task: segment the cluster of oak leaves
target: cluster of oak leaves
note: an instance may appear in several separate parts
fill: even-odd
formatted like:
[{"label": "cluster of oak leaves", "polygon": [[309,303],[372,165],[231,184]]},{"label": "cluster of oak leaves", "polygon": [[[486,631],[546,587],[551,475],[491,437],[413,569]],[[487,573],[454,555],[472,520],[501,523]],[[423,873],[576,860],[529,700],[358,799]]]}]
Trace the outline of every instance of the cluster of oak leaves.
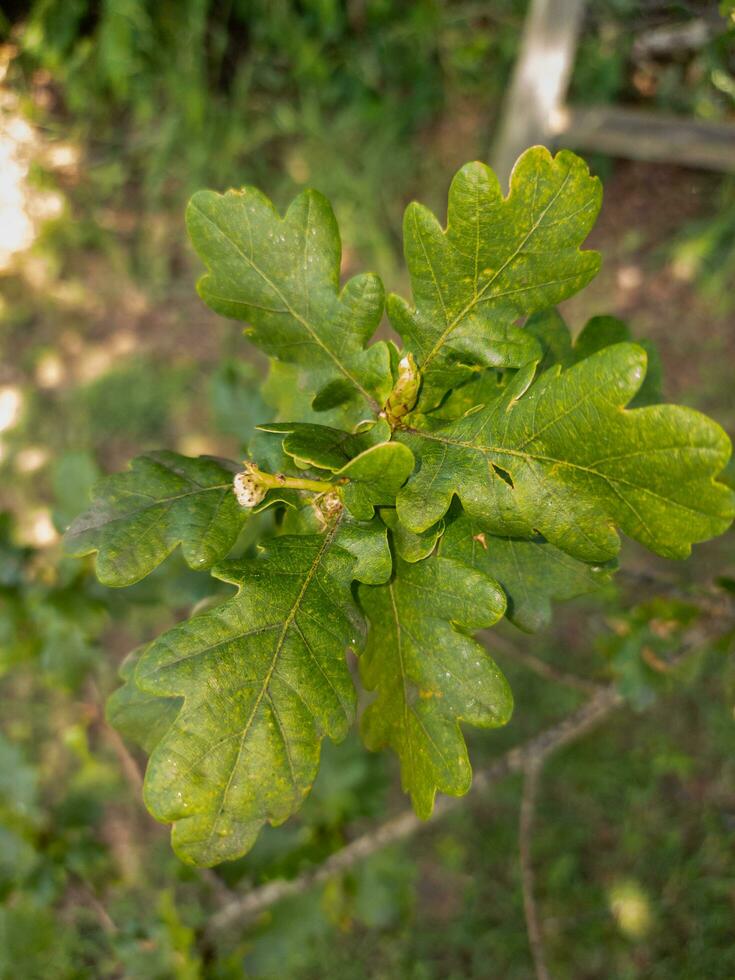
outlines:
[{"label": "cluster of oak leaves", "polygon": [[[513,699],[503,675],[472,634],[506,615],[521,629],[535,630],[549,618],[551,601],[592,591],[614,571],[620,530],[662,556],[685,558],[692,544],[723,532],[735,514],[733,492],[717,478],[729,460],[730,442],[718,425],[694,410],[660,403],[658,363],[613,317],[595,317],[574,342],[555,305],[587,284],[600,267],[597,252],[579,250],[599,211],[602,188],[579,157],[535,147],[518,160],[505,198],[491,169],[478,162],[463,167],[451,182],[446,228],[416,202],[406,209],[403,238],[414,303],[385,293],[375,274],[357,275],[340,288],[341,241],[330,204],[314,190],[298,195],[283,218],[257,189],[194,195],[188,210],[189,234],[208,271],[198,284],[201,297],[214,311],[245,322],[247,337],[273,360],[264,392],[282,421],[258,426],[245,465],[160,451],[135,458],[130,469],[101,481],[90,508],[67,531],[68,549],[79,556],[95,552],[98,578],[111,587],[132,584],[147,575],[179,544],[188,563],[238,587],[234,596],[171,629],[123,664],[123,685],[110,699],[109,718],[149,752],[145,800],[154,817],[173,824],[173,846],[184,860],[208,866],[247,852],[265,821],[278,825],[297,809],[316,778],[322,737],[343,738],[355,719],[356,690],[345,656],[349,648],[358,656],[360,684],[374,695],[359,724],[367,748],[391,747],[400,759],[403,786],[421,817],[430,815],[436,791],[462,795],[472,779],[460,722],[490,728],[507,722]],[[246,523],[265,508],[275,508],[276,524],[255,557],[228,559]],[[401,343],[371,341],[385,311]]]}]

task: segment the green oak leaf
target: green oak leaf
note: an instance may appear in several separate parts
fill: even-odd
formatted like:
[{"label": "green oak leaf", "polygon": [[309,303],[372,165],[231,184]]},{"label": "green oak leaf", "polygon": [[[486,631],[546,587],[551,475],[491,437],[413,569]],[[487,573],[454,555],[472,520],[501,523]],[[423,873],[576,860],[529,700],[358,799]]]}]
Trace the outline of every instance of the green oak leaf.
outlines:
[{"label": "green oak leaf", "polygon": [[93,487],[92,506],[72,523],[65,535],[65,548],[69,554],[79,557],[95,552],[97,578],[107,586],[128,586],[142,579],[156,567],[180,544],[186,562],[194,569],[207,568],[226,556],[235,542],[248,516],[237,503],[232,485],[236,464],[208,457],[190,458],[168,451],[155,451],[133,459],[130,470],[103,478]]},{"label": "green oak leaf", "polygon": [[[330,393],[331,387],[320,388],[322,378],[329,375],[329,370],[282,362],[271,359],[269,370],[262,389],[264,399],[274,410],[273,417],[279,419],[297,419],[303,423],[312,422],[349,430],[367,417],[371,417],[364,399],[351,399],[333,404],[322,401],[318,394],[315,398],[314,391]],[[338,391],[347,391],[346,384],[335,382]]]},{"label": "green oak leaf", "polygon": [[[627,324],[613,316],[597,316],[590,319],[580,332],[573,344],[568,326],[557,310],[550,309],[529,317],[524,328],[536,337],[541,346],[543,354],[538,366],[538,371],[543,371],[555,364],[568,367],[608,346],[635,340]],[[661,402],[663,398],[662,391],[662,366],[659,352],[653,343],[645,338],[635,342],[647,353],[647,371],[643,383],[628,407],[640,407]]]},{"label": "green oak leaf", "polygon": [[393,570],[393,561],[388,540],[387,527],[376,517],[366,521],[356,521],[345,515],[341,520],[335,543],[340,547],[352,554],[356,561],[353,571],[354,578],[359,582],[370,585],[384,584],[390,577]]},{"label": "green oak leaf", "polygon": [[409,426],[415,419],[420,428],[428,425],[432,427],[460,418],[478,405],[495,401],[515,372],[502,372],[489,369],[474,376],[465,383],[452,390],[439,406],[421,417],[419,422],[417,415],[408,419]]},{"label": "green oak leaf", "polygon": [[411,795],[415,810],[422,818],[429,818],[437,790],[456,796],[468,791],[471,781],[471,768],[459,721],[482,727],[498,727],[508,722],[512,709],[512,696],[506,681],[486,651],[466,632],[493,625],[503,614],[506,600],[501,589],[490,577],[448,558],[432,557],[413,564],[397,561],[395,577],[387,586],[360,587],[359,597],[371,627],[366,648],[360,659],[360,675],[365,686],[378,695],[362,717],[361,732],[368,748],[392,747],[400,758],[403,789]]},{"label": "green oak leaf", "polygon": [[408,447],[398,442],[385,442],[372,447],[361,453],[334,474],[335,478],[348,481],[341,490],[345,505],[358,520],[368,520],[373,516],[375,507],[382,505],[394,505],[397,494],[414,469],[414,456]]},{"label": "green oak leaf", "polygon": [[391,537],[397,553],[404,561],[411,562],[419,561],[429,556],[433,551],[439,539],[444,532],[444,520],[423,532],[419,533],[412,532],[401,523],[394,508],[382,507],[379,511],[380,520],[391,530]]},{"label": "green oak leaf", "polygon": [[512,173],[508,198],[503,198],[497,177],[489,167],[477,162],[465,165],[455,177],[450,188],[446,229],[442,229],[433,214],[417,202],[408,206],[404,222],[404,249],[411,280],[415,308],[393,294],[387,299],[390,321],[416,359],[424,378],[420,406],[425,411],[437,404],[446,391],[479,366],[518,367],[541,356],[536,338],[513,324],[518,317],[553,305],[585,286],[599,269],[600,260],[597,252],[578,250],[595,221],[601,202],[600,180],[591,177],[583,160],[566,150],[552,157],[544,147],[532,147],[519,158]]},{"label": "green oak leaf", "polygon": [[576,361],[572,348],[572,338],[568,325],[557,309],[553,308],[532,314],[525,323],[525,330],[534,336],[538,341],[542,351],[542,355],[537,367],[538,372],[542,372],[557,364],[565,368],[571,366]]},{"label": "green oak leaf", "polygon": [[283,450],[304,466],[313,466],[330,470],[335,484],[339,488],[346,507],[357,520],[371,520],[376,506],[394,504],[396,494],[414,468],[414,457],[406,445],[392,441],[375,442],[376,439],[390,437],[390,430],[385,420],[379,420],[356,433],[350,433],[324,426],[294,423],[275,423],[259,426],[262,430],[272,433],[284,433]]},{"label": "green oak leaf", "polygon": [[727,486],[735,492],[735,458],[731,458],[721,475],[719,479]]},{"label": "green oak leaf", "polygon": [[463,562],[497,580],[507,596],[506,617],[519,628],[528,632],[535,632],[548,624],[551,617],[551,601],[570,599],[596,591],[610,581],[614,568],[612,564],[596,565],[583,562],[571,557],[542,538],[525,539],[497,537],[485,531],[481,523],[463,515],[450,524],[441,540],[440,555]]},{"label": "green oak leaf", "polygon": [[[633,340],[630,329],[623,321],[611,316],[598,316],[589,320],[575,340],[573,348],[573,357],[575,363],[609,346]],[[659,352],[653,343],[647,339],[643,339],[635,341],[647,354],[647,370],[643,383],[629,404],[630,409],[660,403],[663,399],[662,389],[663,371]]]},{"label": "green oak leaf", "polygon": [[[191,239],[206,268],[198,292],[211,309],[246,323],[245,332],[271,360],[262,392],[276,419],[251,434],[226,406],[228,391],[253,421],[241,388],[253,371],[230,369],[215,402],[226,429],[246,439],[249,457],[240,492],[251,511],[240,508],[232,486],[237,464],[167,452],[148,453],[94,488],[92,506],[66,532],[66,550],[77,556],[96,553],[97,575],[105,585],[131,585],[153,570],[179,543],[188,564],[238,588],[129,656],[121,668],[122,686],[107,702],[107,721],[150,753],[144,799],[155,818],[172,825],[173,848],[187,862],[208,866],[246,854],[264,824],[279,825],[300,807],[316,776],[323,739],[343,739],[355,717],[357,698],[345,654],[360,653],[360,675],[374,698],[362,715],[361,730],[368,749],[390,746],[399,756],[403,785],[420,817],[430,816],[437,791],[458,795],[470,788],[471,770],[461,725],[505,725],[512,711],[512,693],[495,663],[471,635],[505,616],[527,631],[548,622],[552,602],[591,591],[610,579],[621,531],[665,557],[685,557],[693,543],[724,532],[735,515],[729,439],[715,423],[691,409],[661,404],[661,367],[653,346],[633,344],[626,324],[611,317],[593,317],[574,341],[555,305],[587,284],[600,267],[598,253],[581,250],[601,205],[601,186],[575,154],[532,147],[518,159],[506,198],[490,168],[471,162],[456,174],[449,192],[446,227],[416,202],[406,209],[403,238],[413,301],[388,297],[388,316],[404,343],[372,342],[384,309],[383,286],[376,275],[359,275],[340,285],[341,243],[331,205],[315,190],[299,194],[283,217],[260,191],[200,192],[190,202],[187,219]],[[223,562],[237,541],[240,554],[266,539],[256,557]]]},{"label": "green oak leaf", "polygon": [[[372,585],[381,584],[387,581],[392,573],[393,561],[388,540],[388,531],[386,525],[376,517],[368,521],[356,521],[345,511],[341,516],[334,543],[354,556],[356,562],[352,572],[356,581]],[[283,534],[315,534],[323,531],[323,524],[318,515],[317,505],[308,504],[287,511],[284,517],[282,528]]]},{"label": "green oak leaf", "polygon": [[106,703],[106,721],[125,738],[140,746],[149,755],[174,721],[181,707],[181,699],[164,697],[142,691],[135,682],[135,672],[138,663],[146,648],[142,647],[131,652],[123,661],[119,670],[119,675],[124,684],[112,693]]},{"label": "green oak leaf", "polygon": [[[578,362],[607,347],[615,344],[628,342],[633,340],[629,327],[621,320],[612,316],[595,316],[588,321],[575,339],[572,352],[572,363]],[[649,363],[647,377],[651,368]]]},{"label": "green oak leaf", "polygon": [[295,459],[318,468],[339,471],[355,456],[374,445],[390,440],[391,432],[389,425],[385,420],[380,419],[373,423],[367,423],[357,431],[351,432],[323,425],[294,422],[279,422],[260,424],[257,429],[265,432],[284,435],[282,446],[285,453]]},{"label": "green oak leaf", "polygon": [[150,694],[184,699],[179,714],[150,756],[144,791],[147,806],[157,819],[173,824],[173,849],[187,862],[208,866],[243,855],[252,845],[263,823],[279,824],[300,807],[316,776],[323,737],[341,740],[355,717],[355,693],[345,659],[346,648],[362,646],[365,626],[351,598],[354,558],[333,542],[339,525],[333,525],[324,535],[283,536],[272,540],[261,558],[229,562],[215,569],[214,575],[239,587],[236,596],[161,635],[143,654],[136,670],[136,685]]},{"label": "green oak leaf", "polygon": [[[614,317],[602,316],[592,318],[581,331],[574,344],[568,326],[557,310],[553,308],[533,315],[527,319],[524,329],[538,340],[541,352],[537,370],[537,375],[555,364],[568,367],[607,346],[634,339],[627,325]],[[423,423],[433,425],[440,420],[448,421],[457,419],[476,406],[494,400],[511,379],[515,372],[486,369],[451,391],[439,406],[424,416]],[[644,339],[638,343],[646,352],[648,359],[648,368],[644,382],[628,407],[637,407],[662,402],[662,368],[659,354],[654,344]]]},{"label": "green oak leaf", "polygon": [[421,464],[397,497],[398,516],[410,529],[421,532],[442,518],[456,493],[466,512],[493,533],[508,537],[533,537],[537,532],[563,551],[583,561],[604,562],[618,554],[619,540],[615,526],[662,556],[680,558],[690,553],[691,544],[726,531],[735,513],[733,493],[715,479],[730,458],[730,440],[716,423],[692,409],[664,404],[625,411],[645,378],[646,352],[633,344],[618,344],[591,355],[565,371],[555,366],[534,380],[534,366],[521,369],[496,401],[434,431],[411,430],[403,435]]},{"label": "green oak leaf", "polygon": [[249,339],[273,358],[296,364],[309,373],[311,395],[329,408],[355,398],[376,412],[388,396],[392,383],[388,347],[383,341],[366,348],[379,323],[384,305],[383,287],[378,277],[371,274],[356,276],[339,289],[341,246],[337,224],[329,202],[315,190],[306,190],[292,202],[283,219],[261,191],[250,187],[220,195],[211,191],[200,191],[192,197],[187,210],[187,224],[192,243],[209,271],[198,282],[199,295],[215,312],[247,322]]}]

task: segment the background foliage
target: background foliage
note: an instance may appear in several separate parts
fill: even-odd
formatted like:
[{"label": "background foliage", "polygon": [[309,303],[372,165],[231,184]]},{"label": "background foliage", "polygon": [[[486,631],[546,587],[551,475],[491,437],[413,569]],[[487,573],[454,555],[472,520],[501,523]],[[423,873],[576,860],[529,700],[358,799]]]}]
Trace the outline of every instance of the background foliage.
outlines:
[{"label": "background foliage", "polygon": [[[313,895],[283,903],[248,930],[232,930],[214,951],[202,940],[202,927],[225,889],[298,873],[399,804],[395,765],[381,756],[366,756],[353,740],[327,748],[316,788],[298,819],[265,834],[249,857],[205,876],[182,866],[140,806],[135,756],[104,725],[103,705],[123,656],[206,600],[200,581],[176,556],[123,597],[96,584],[89,569],[58,555],[57,534],[79,510],[95,477],[148,448],[236,454],[262,410],[257,388],[262,371],[232,327],[209,314],[194,296],[194,268],[181,224],[184,201],[195,188],[256,182],[282,204],[304,185],[316,186],[334,201],[347,251],[343,273],[372,266],[397,289],[402,205],[416,196],[441,213],[448,177],[464,159],[486,156],[525,11],[525,2],[264,2],[36,0],[29,5],[2,5],[2,149],[20,169],[33,237],[2,266],[0,305],[0,499],[7,514],[0,527],[0,977],[240,977],[313,977],[487,977],[527,978],[530,968],[515,854],[518,784],[511,780],[398,851],[384,853]],[[517,695],[517,716],[506,733],[468,737],[476,765],[576,704],[579,694],[535,677],[512,652],[519,646],[566,670],[601,679],[618,677],[632,708],[550,765],[544,779],[535,854],[551,972],[572,977],[731,977],[735,972],[731,934],[735,805],[731,670],[726,639],[696,658],[686,677],[671,679],[656,669],[656,656],[670,650],[691,611],[667,600],[644,601],[624,591],[568,608],[552,629],[529,643],[515,634],[498,658]],[[608,257],[600,277],[565,313],[578,329],[592,313],[615,312],[662,349],[667,396],[706,410],[733,431],[731,312],[728,308],[734,225],[731,183],[713,175],[600,161],[595,166],[606,179],[606,201],[593,244]],[[575,98],[636,102],[715,119],[733,115],[732,20],[723,20],[705,48],[639,63],[634,40],[672,16],[716,15],[715,4],[606,1],[592,5],[573,81]],[[734,577],[730,537],[702,548],[678,575],[694,580]],[[631,546],[627,559],[641,569],[645,559]],[[3,195],[12,170],[3,156]]]}]

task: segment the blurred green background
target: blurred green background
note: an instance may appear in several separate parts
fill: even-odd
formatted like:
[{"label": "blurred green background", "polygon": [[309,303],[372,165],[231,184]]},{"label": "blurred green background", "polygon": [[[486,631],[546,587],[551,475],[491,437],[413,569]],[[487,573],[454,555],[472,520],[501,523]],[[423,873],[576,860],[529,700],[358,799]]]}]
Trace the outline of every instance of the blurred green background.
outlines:
[{"label": "blurred green background", "polygon": [[[185,200],[194,189],[257,183],[282,206],[305,184],[331,198],[342,229],[345,274],[371,267],[393,288],[407,289],[400,252],[402,208],[417,197],[442,214],[449,179],[465,160],[487,158],[526,12],[526,0],[413,0],[35,0],[0,5],[0,658],[0,978],[408,978],[529,978],[533,973],[522,907],[517,850],[518,780],[510,779],[410,841],[222,936],[213,949],[202,928],[230,891],[302,871],[402,805],[393,759],[366,754],[355,739],[327,748],[316,789],[299,817],[265,833],[250,856],[206,875],[180,864],[140,803],[140,756],[104,723],[104,704],[124,655],[191,610],[213,587],[174,557],[143,584],[119,594],[96,585],[88,564],[60,557],[59,534],[83,505],[94,479],[149,447],[237,456],[264,407],[257,392],[263,369],[235,326],[210,314],[194,294],[198,269],[182,229]],[[732,978],[735,974],[735,739],[730,636],[703,650],[676,680],[657,673],[649,651],[670,651],[689,613],[673,603],[635,607],[642,597],[623,589],[559,610],[553,629],[531,639],[505,628],[487,642],[516,691],[516,715],[506,731],[469,737],[476,766],[574,707],[581,695],[537,677],[517,659],[518,648],[588,678],[618,681],[631,705],[599,731],[551,762],[543,777],[533,852],[549,965],[554,978]],[[590,164],[605,179],[605,204],[591,243],[604,253],[603,271],[587,291],[564,306],[575,330],[593,314],[613,312],[661,349],[668,397],[701,408],[735,432],[735,181],[713,173],[595,157]],[[628,104],[708,119],[735,120],[735,16],[727,3],[597,0],[589,4],[572,82],[575,101]],[[636,55],[636,40],[661,27],[700,18],[711,25],[704,44],[655,56]],[[665,570],[685,581],[735,580],[731,537],[698,549],[691,564]],[[627,560],[638,568],[658,566],[630,547]]]}]

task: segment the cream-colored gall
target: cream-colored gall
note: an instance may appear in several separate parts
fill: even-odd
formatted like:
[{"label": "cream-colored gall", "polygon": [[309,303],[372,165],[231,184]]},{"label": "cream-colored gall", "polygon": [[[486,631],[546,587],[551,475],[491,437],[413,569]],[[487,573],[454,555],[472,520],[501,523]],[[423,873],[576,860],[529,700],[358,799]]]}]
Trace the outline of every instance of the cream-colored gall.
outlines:
[{"label": "cream-colored gall", "polygon": [[240,472],[235,475],[233,483],[234,492],[240,506],[246,509],[250,509],[254,507],[264,499],[266,492],[266,488],[254,478],[252,474],[248,472]]}]

